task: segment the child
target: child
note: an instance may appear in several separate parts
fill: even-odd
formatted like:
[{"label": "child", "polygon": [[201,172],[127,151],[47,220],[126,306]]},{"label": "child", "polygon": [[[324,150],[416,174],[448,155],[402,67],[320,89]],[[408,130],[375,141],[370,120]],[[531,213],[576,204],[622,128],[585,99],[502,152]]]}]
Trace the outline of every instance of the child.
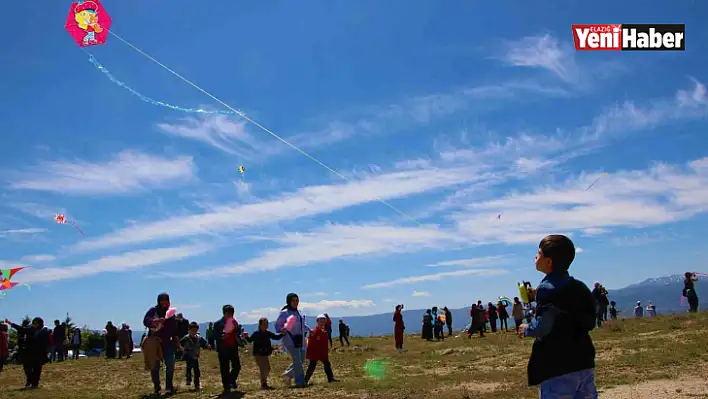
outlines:
[{"label": "child", "polygon": [[326,328],[326,317],[323,315],[318,315],[316,320],[318,325],[310,333],[306,354],[306,358],[310,360],[305,378],[305,382],[307,385],[316,367],[318,361],[322,362],[324,366],[324,370],[327,376],[328,382],[337,382],[333,375],[331,365],[328,359],[328,338]]},{"label": "child", "polygon": [[535,261],[537,270],[546,274],[536,290],[536,313],[534,323],[529,325],[522,324],[519,329],[519,337],[531,337],[535,338],[528,366],[528,382],[530,386],[540,385],[540,398],[545,399],[565,397],[581,398],[598,398],[594,375],[595,361],[595,349],[589,334],[596,324],[596,303],[589,289],[585,284],[569,275],[568,270],[575,256],[575,246],[568,237],[561,235],[550,235],[541,240]]},{"label": "child", "polygon": [[270,374],[270,364],[269,357],[274,351],[270,340],[280,340],[283,336],[283,334],[275,334],[267,330],[269,322],[267,318],[260,318],[258,326],[258,330],[252,333],[247,339],[248,341],[253,343],[253,355],[256,363],[259,369],[261,385],[261,389],[270,389],[267,383],[269,372]]},{"label": "child", "polygon": [[6,324],[0,322],[0,372],[3,372],[3,367],[6,362],[9,355],[9,349],[8,347],[9,343],[8,328]]},{"label": "child", "polygon": [[617,320],[617,317],[618,311],[616,308],[616,303],[615,301],[611,301],[609,311],[611,320]]},{"label": "child", "polygon": [[232,389],[237,389],[237,380],[241,369],[241,365],[238,350],[239,346],[240,328],[237,322],[234,318],[234,307],[231,305],[224,305],[222,309],[223,317],[214,324],[214,336],[217,341],[217,351],[224,394],[229,394]]},{"label": "child", "polygon": [[199,325],[195,322],[189,323],[188,331],[188,335],[181,338],[180,343],[183,349],[183,359],[186,363],[186,385],[191,385],[192,379],[192,371],[194,375],[194,387],[197,392],[201,390],[200,385],[200,369],[199,360],[201,348],[211,349],[206,340],[199,335]]}]

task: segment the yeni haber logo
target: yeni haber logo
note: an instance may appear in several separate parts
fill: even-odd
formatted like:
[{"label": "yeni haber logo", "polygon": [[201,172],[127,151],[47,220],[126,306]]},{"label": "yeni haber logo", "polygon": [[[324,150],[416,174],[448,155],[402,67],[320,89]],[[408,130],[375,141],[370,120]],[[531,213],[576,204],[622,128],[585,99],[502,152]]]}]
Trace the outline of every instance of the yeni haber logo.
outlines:
[{"label": "yeni haber logo", "polygon": [[603,50],[626,51],[630,50],[639,51],[685,51],[685,24],[572,24],[574,42],[576,50]]}]

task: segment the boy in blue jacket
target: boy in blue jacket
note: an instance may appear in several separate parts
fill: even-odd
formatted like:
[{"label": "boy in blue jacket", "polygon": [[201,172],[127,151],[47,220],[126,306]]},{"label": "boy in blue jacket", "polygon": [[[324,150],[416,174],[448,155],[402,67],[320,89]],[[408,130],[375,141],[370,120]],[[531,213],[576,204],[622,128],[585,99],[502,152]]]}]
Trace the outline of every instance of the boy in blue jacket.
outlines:
[{"label": "boy in blue jacket", "polygon": [[534,319],[529,325],[521,324],[519,331],[520,337],[531,337],[535,338],[528,366],[528,381],[530,386],[540,385],[540,399],[558,399],[562,398],[585,399],[594,399],[598,398],[594,375],[595,359],[595,350],[589,332],[595,327],[596,315],[595,309],[596,304],[591,292],[585,284],[569,275],[568,270],[575,257],[575,246],[568,237],[561,235],[550,235],[541,240],[535,261],[537,270],[545,274],[536,291],[536,314]]}]

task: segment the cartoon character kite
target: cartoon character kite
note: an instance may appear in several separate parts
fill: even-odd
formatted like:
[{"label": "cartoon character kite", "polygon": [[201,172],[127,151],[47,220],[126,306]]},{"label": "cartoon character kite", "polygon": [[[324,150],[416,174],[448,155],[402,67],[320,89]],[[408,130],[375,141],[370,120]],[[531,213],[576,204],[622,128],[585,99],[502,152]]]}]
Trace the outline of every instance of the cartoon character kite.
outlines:
[{"label": "cartoon character kite", "polygon": [[65,25],[66,29],[79,46],[85,47],[102,44],[106,42],[111,22],[111,18],[105,10],[99,0],[80,0],[72,3]]},{"label": "cartoon character kite", "polygon": [[[62,214],[56,214],[54,218],[55,222],[58,224],[66,224],[67,222],[67,218]],[[83,237],[84,233],[83,232],[77,224],[73,221],[69,221],[72,227],[74,227]]]},{"label": "cartoon character kite", "polygon": [[[11,280],[16,273],[25,268],[26,267],[18,267],[20,268],[4,269],[0,269],[0,296],[6,296],[5,290],[9,290],[20,284],[17,282],[12,282]],[[30,288],[30,286],[26,284],[22,284],[24,285]]]},{"label": "cartoon character kite", "polygon": [[243,165],[239,166],[238,171],[243,179],[241,180],[245,182],[245,169]]}]

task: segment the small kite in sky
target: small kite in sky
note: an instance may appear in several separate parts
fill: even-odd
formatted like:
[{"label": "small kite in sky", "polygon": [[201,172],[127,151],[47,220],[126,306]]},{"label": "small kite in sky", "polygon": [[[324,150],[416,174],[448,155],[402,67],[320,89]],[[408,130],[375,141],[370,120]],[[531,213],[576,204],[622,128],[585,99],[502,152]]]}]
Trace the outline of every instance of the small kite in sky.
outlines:
[{"label": "small kite in sky", "polygon": [[499,213],[497,217],[497,220],[500,220],[502,215],[502,213]]},{"label": "small kite in sky", "polygon": [[602,177],[607,176],[607,173],[605,172],[603,172],[599,177],[592,182],[585,190],[586,191],[587,191],[595,185]]},{"label": "small kite in sky", "polygon": [[68,221],[65,215],[61,214],[56,214],[54,218],[55,222],[58,224],[65,224],[68,222],[83,236],[84,234],[83,232],[77,224],[73,221]]},{"label": "small kite in sky", "polygon": [[80,47],[85,47],[103,44],[106,42],[111,23],[111,19],[109,15],[98,0],[90,0],[86,1],[80,0],[72,3],[66,21],[65,28]]},{"label": "small kite in sky", "polygon": [[242,178],[242,180],[245,180],[245,169],[243,165],[239,166],[238,171],[240,174]]}]

